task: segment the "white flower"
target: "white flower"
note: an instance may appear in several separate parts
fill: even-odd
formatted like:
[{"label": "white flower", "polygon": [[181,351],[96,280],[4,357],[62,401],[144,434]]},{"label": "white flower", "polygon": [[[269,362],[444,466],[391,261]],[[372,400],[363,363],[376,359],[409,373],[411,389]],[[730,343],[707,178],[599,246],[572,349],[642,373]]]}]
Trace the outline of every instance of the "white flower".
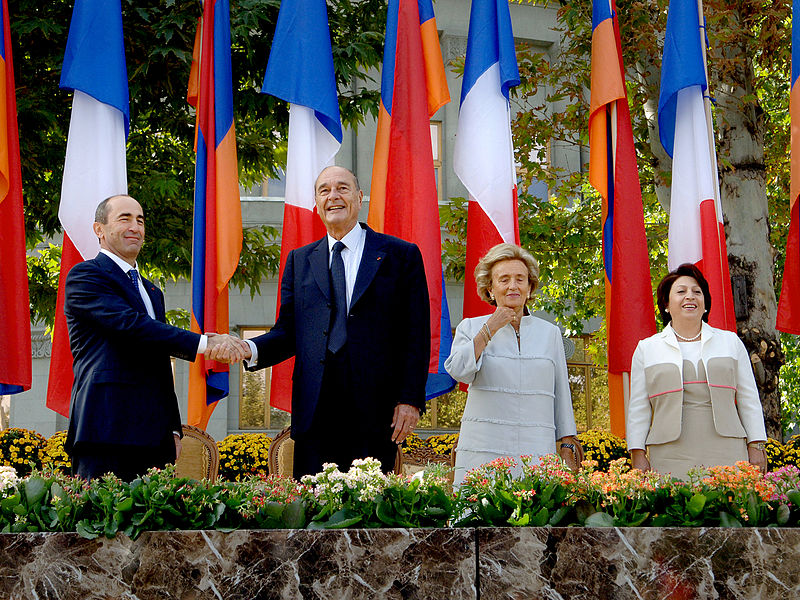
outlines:
[{"label": "white flower", "polygon": [[0,492],[10,487],[16,486],[20,480],[20,479],[17,475],[15,468],[10,466],[0,466]]}]

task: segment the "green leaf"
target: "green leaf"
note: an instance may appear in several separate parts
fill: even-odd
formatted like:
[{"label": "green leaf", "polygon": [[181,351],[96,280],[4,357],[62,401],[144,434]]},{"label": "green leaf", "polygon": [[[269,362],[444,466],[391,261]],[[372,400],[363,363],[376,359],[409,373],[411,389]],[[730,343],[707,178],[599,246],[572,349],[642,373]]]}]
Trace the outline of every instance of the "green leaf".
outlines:
[{"label": "green leaf", "polygon": [[777,524],[781,526],[785,525],[788,521],[790,517],[790,511],[789,507],[785,504],[781,503],[778,508],[776,512],[776,520]]},{"label": "green leaf", "polygon": [[733,516],[728,513],[724,511],[720,511],[720,525],[723,527],[731,527],[733,528],[742,527],[741,522]]},{"label": "green leaf", "polygon": [[703,510],[705,506],[706,502],[706,497],[702,494],[697,493],[693,496],[686,505],[687,510],[692,518],[696,518]]},{"label": "green leaf", "polygon": [[48,486],[46,481],[40,477],[35,476],[27,479],[24,483],[25,494],[27,503],[30,506],[38,504],[44,497],[47,492]]},{"label": "green leaf", "polygon": [[585,526],[590,527],[614,527],[614,518],[610,514],[603,512],[595,512],[588,517],[585,522]]},{"label": "green leaf", "polygon": [[88,539],[94,539],[98,537],[98,533],[95,532],[93,527],[86,522],[88,521],[82,520],[77,523],[76,528],[76,532],[82,537]]},{"label": "green leaf", "polygon": [[530,522],[530,513],[526,512],[520,519],[510,518],[508,519],[508,523],[513,526],[519,527],[523,527],[527,526]]},{"label": "green leaf", "polygon": [[[530,519],[530,525],[534,527],[541,527],[548,523],[549,517],[549,512],[546,507],[542,507],[535,516]],[[526,515],[530,513],[526,513]]]},{"label": "green leaf", "polygon": [[570,508],[566,506],[561,506],[554,512],[549,521],[549,525],[553,526],[557,526],[569,512]]},{"label": "green leaf", "polygon": [[376,507],[376,515],[380,521],[391,527],[397,523],[393,516],[393,512],[391,502],[381,498]]},{"label": "green leaf", "polygon": [[285,504],[274,501],[268,501],[263,508],[264,512],[269,516],[275,518],[281,518],[284,512],[285,508]]},{"label": "green leaf", "polygon": [[116,504],[115,510],[119,512],[125,512],[130,511],[133,507],[133,497],[127,497]]},{"label": "green leaf", "polygon": [[787,494],[788,499],[794,507],[800,509],[800,491],[796,490],[790,490]]},{"label": "green leaf", "polygon": [[287,528],[298,529],[303,528],[306,522],[305,505],[302,500],[298,499],[285,506],[282,517],[283,522]]}]

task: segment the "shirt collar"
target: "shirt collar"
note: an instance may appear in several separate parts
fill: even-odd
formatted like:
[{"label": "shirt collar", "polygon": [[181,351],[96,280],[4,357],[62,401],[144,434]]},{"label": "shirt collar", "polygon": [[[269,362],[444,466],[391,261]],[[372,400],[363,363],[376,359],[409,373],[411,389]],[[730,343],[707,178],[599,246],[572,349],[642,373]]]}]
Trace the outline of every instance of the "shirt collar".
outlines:
[{"label": "shirt collar", "polygon": [[[362,228],[360,224],[358,222],[341,240],[347,249],[351,250],[355,249],[362,239],[366,235],[366,231]],[[327,236],[329,252],[332,252],[334,244],[338,241],[329,234]]]},{"label": "shirt collar", "polygon": [[138,269],[138,262],[133,267],[123,259],[110,251],[101,247],[100,252],[104,254],[110,258],[127,274],[130,270],[134,269]]}]

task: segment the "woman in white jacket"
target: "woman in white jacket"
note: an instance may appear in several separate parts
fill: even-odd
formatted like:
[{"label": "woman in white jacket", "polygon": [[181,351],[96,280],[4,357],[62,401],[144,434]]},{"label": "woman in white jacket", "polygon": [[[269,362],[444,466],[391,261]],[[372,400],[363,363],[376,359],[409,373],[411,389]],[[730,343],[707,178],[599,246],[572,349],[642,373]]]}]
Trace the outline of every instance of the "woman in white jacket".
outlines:
[{"label": "woman in white jacket", "polygon": [[690,467],[728,465],[747,460],[765,471],[766,459],[763,447],[766,436],[762,409],[748,354],[742,342],[735,333],[715,328],[707,324],[711,301],[708,283],[697,266],[686,263],[671,272],[658,284],[657,301],[664,328],[661,332],[639,342],[633,357],[631,371],[631,391],[627,409],[627,443],[634,468],[671,474],[684,480]]},{"label": "woman in white jacket", "polygon": [[479,296],[496,308],[491,315],[464,319],[457,327],[450,355],[445,363],[446,370],[459,382],[470,384],[456,452],[455,482],[460,483],[468,470],[503,456],[518,458],[523,455],[540,456],[556,452],[556,440],[562,442],[558,452],[574,468],[583,458],[582,449],[577,439],[562,336],[557,326],[528,314],[526,304],[538,285],[538,264],[528,251],[511,244],[499,244],[491,249],[476,267],[475,274]]}]

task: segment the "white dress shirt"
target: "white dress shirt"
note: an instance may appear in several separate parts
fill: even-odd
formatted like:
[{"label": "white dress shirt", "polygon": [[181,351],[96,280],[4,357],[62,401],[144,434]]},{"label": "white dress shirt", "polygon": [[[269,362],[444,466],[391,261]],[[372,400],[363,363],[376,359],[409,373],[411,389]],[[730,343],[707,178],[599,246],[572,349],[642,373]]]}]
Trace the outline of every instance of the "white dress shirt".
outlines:
[{"label": "white dress shirt", "polygon": [[[346,296],[349,310],[356,280],[365,244],[366,230],[357,223],[341,240],[336,240],[328,233],[327,238],[329,253],[329,269],[331,263],[334,244],[338,241],[342,241],[345,246],[341,253],[345,271]],[[250,348],[252,355],[250,359],[245,359],[245,365],[249,367],[257,365],[258,355],[256,346],[251,340],[244,340]]]}]

